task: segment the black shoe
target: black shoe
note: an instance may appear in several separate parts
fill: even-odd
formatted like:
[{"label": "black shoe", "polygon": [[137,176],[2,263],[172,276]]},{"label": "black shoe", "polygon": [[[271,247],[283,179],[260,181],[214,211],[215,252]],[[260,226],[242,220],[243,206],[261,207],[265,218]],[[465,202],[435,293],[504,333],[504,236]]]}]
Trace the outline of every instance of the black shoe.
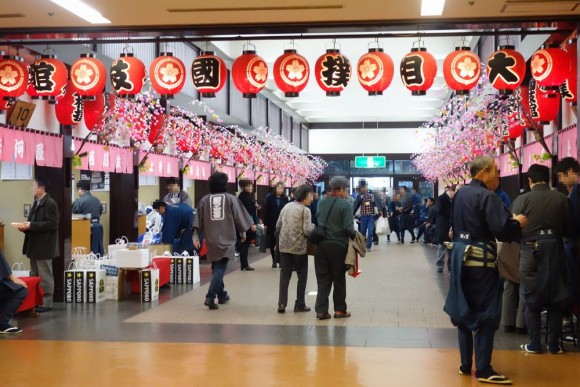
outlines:
[{"label": "black shoe", "polygon": [[300,306],[296,305],[294,307],[294,311],[295,313],[300,312],[310,312],[311,310],[312,309],[304,305]]},{"label": "black shoe", "polygon": [[272,263],[272,268],[277,268],[277,264],[276,263]]},{"label": "black shoe", "polygon": [[241,268],[242,271],[254,271],[255,269],[249,266]]},{"label": "black shoe", "polygon": [[443,272],[443,268],[439,267],[438,269],[437,267],[437,273],[442,273]]},{"label": "black shoe", "polygon": [[285,313],[285,305],[279,305],[277,311],[279,313]]},{"label": "black shoe", "polygon": [[528,344],[524,344],[520,345],[520,348],[527,353],[532,354],[540,354],[542,353],[542,349],[541,348],[533,347],[532,345]]},{"label": "black shoe", "polygon": [[48,312],[53,310],[53,308],[51,307],[37,306],[34,308],[34,312],[39,313],[43,313]]},{"label": "black shoe", "polygon": [[471,374],[471,366],[467,367],[468,366],[459,365],[458,368],[458,374],[461,375],[465,375],[470,376]]},{"label": "black shoe", "polygon": [[398,245],[403,244],[404,244],[404,241],[398,241],[397,244],[400,244]]},{"label": "black shoe", "polygon": [[229,302],[230,298],[229,294],[228,296],[227,294],[224,298],[220,299],[218,297],[218,304],[225,304]]},{"label": "black shoe", "polygon": [[214,310],[219,308],[219,306],[215,303],[214,299],[206,298],[204,305],[208,307],[210,310]]},{"label": "black shoe", "polygon": [[550,354],[563,354],[564,352],[560,345],[554,346],[549,346],[548,344],[547,348]]},{"label": "black shoe", "polygon": [[374,242],[374,245],[378,245],[380,243],[378,242]]},{"label": "black shoe", "polygon": [[417,241],[414,239],[409,242],[412,244],[416,242]]},{"label": "black shoe", "polygon": [[512,333],[516,331],[516,327],[511,325],[508,325],[504,326],[504,332],[507,333]]},{"label": "black shoe", "polygon": [[392,241],[389,239],[387,239],[387,243],[390,243]]}]

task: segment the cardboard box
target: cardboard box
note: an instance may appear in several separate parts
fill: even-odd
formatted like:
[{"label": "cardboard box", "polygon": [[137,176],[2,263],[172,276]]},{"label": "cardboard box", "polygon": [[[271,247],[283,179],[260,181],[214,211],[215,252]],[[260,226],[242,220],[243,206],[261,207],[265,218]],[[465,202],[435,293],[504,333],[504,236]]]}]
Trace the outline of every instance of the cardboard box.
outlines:
[{"label": "cardboard box", "polygon": [[150,245],[149,246],[149,251],[155,256],[161,256],[165,254],[167,252],[171,255],[173,255],[173,245],[169,244],[152,244]]}]

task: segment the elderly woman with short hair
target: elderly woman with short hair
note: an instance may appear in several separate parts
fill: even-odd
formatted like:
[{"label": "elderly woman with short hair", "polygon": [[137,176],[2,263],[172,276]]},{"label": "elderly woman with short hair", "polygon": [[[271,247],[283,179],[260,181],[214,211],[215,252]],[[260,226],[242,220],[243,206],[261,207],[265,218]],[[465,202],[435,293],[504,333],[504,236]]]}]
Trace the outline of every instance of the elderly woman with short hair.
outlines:
[{"label": "elderly woman with short hair", "polygon": [[288,299],[288,288],[293,269],[296,270],[298,278],[297,291],[297,296],[294,307],[294,312],[309,312],[311,309],[305,305],[305,296],[308,271],[307,239],[313,227],[311,213],[308,207],[312,201],[312,187],[308,185],[302,185],[295,191],[295,201],[288,204],[283,208],[276,224],[276,230],[279,234],[278,239],[278,244],[280,252],[280,263],[281,271],[280,275],[278,313],[284,313]]}]

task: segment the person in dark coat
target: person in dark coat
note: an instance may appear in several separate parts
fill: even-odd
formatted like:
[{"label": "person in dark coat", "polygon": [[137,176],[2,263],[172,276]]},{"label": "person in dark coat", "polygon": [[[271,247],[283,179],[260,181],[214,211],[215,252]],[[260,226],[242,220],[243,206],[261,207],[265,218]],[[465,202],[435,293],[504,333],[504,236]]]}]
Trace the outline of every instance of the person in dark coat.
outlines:
[{"label": "person in dark coat", "polygon": [[158,200],[153,203],[153,209],[158,211],[162,218],[161,239],[161,243],[166,244],[171,244],[174,248],[174,252],[180,254],[186,251],[190,255],[194,255],[193,234],[193,223],[195,215],[193,210],[189,205],[182,203],[168,204],[162,200]]},{"label": "person in dark coat", "polygon": [[580,303],[580,202],[580,184],[578,184],[578,178],[580,174],[580,165],[576,159],[570,157],[566,157],[559,161],[556,167],[556,170],[559,182],[565,187],[568,193],[570,211],[573,230],[572,233],[565,243],[565,248],[568,266],[569,277],[568,286],[569,292],[574,303]]},{"label": "person in dark coat", "polygon": [[239,199],[250,216],[252,218],[253,222],[252,226],[246,231],[246,238],[242,243],[241,238],[238,242],[239,248],[241,271],[254,271],[254,268],[250,267],[248,261],[249,248],[252,240],[256,240],[256,235],[257,225],[259,222],[257,215],[256,203],[253,192],[254,185],[252,181],[248,180],[240,180],[239,185],[242,190],[238,196]]},{"label": "person in dark coat", "polygon": [[401,205],[398,209],[400,213],[399,218],[399,224],[400,238],[398,242],[400,244],[404,244],[404,240],[405,232],[408,231],[411,235],[412,239],[410,243],[415,243],[414,225],[415,221],[414,214],[415,205],[413,199],[409,193],[407,187],[403,186],[400,189],[400,201]]},{"label": "person in dark coat", "polygon": [[1,250],[0,253],[0,334],[15,333],[22,333],[21,329],[15,326],[10,325],[10,321],[27,296],[28,292],[26,283],[20,279],[14,276],[6,259]]},{"label": "person in dark coat", "polygon": [[[451,223],[450,224],[452,201],[456,191],[456,186],[445,186],[445,192],[438,197],[437,202],[437,210],[435,236],[435,242],[437,245],[437,259],[436,264],[438,273],[442,273],[445,265],[445,256],[448,255],[445,243],[450,241],[449,234]],[[448,270],[450,273],[450,260],[448,256],[447,265]]]},{"label": "person in dark coat", "polygon": [[25,234],[22,253],[30,259],[31,267],[31,275],[41,277],[41,286],[44,292],[43,302],[43,306],[36,306],[35,311],[39,313],[50,311],[53,307],[54,279],[53,272],[52,259],[60,255],[58,239],[59,210],[56,202],[46,191],[46,182],[39,178],[35,178],[33,185],[33,192],[35,200],[28,217],[27,222],[20,224],[17,228]]},{"label": "person in dark coat", "polygon": [[525,214],[528,219],[527,226],[523,228],[519,272],[525,298],[525,319],[530,339],[529,343],[520,347],[528,353],[542,353],[540,329],[541,325],[541,313],[543,308],[547,308],[548,334],[547,350],[554,354],[563,353],[560,342],[563,314],[570,299],[567,287],[568,273],[563,243],[563,238],[569,236],[572,228],[567,197],[558,191],[552,191],[549,186],[550,172],[548,167],[534,163],[529,169],[527,175],[532,191],[520,196],[513,203],[512,212]]},{"label": "person in dark coat", "polygon": [[318,192],[314,191],[313,192],[313,199],[309,207],[310,210],[312,215],[312,223],[316,226],[318,225],[318,221],[316,216],[318,204],[319,202],[319,197]]},{"label": "person in dark coat", "polygon": [[79,196],[73,203],[72,208],[72,213],[75,214],[90,215],[91,223],[91,244],[90,249],[92,253],[104,256],[103,233],[103,228],[100,223],[100,217],[102,213],[102,208],[101,201],[90,193],[90,181],[86,180],[80,180],[77,185]]},{"label": "person in dark coat", "polygon": [[431,209],[434,205],[434,198],[425,199],[425,203],[424,208],[421,209],[420,223],[418,228],[417,241],[419,241],[420,237],[424,234],[424,243],[429,243],[430,241],[428,232],[428,224],[430,227],[429,218],[429,213],[432,212]]},{"label": "person in dark coat", "polygon": [[512,384],[511,380],[495,371],[491,365],[495,331],[499,328],[501,317],[501,306],[503,283],[497,269],[497,254],[496,239],[503,242],[520,240],[520,228],[526,226],[527,218],[523,215],[514,216],[493,192],[497,186],[497,169],[494,159],[490,157],[478,157],[470,163],[471,182],[459,190],[455,196],[453,214],[453,230],[454,238],[451,256],[451,265],[452,273],[448,295],[443,310],[450,316],[452,324],[458,328],[458,338],[461,361],[458,371],[460,375],[471,375],[474,351],[476,367],[475,377],[482,382],[500,384]]},{"label": "person in dark coat", "polygon": [[[397,238],[400,242],[399,223],[398,219],[400,214],[398,209],[401,205],[400,200],[400,196],[397,194],[395,194],[392,200],[388,202],[387,209],[387,217],[389,224],[389,228],[391,233],[395,232]],[[390,233],[387,237],[387,242],[390,243]]]},{"label": "person in dark coat", "polygon": [[279,261],[279,257],[276,256],[275,247],[277,241],[275,233],[276,226],[281,210],[289,201],[288,197],[284,193],[284,183],[277,183],[275,193],[269,195],[265,202],[265,214],[264,225],[270,247],[272,259],[272,268],[278,267]]}]

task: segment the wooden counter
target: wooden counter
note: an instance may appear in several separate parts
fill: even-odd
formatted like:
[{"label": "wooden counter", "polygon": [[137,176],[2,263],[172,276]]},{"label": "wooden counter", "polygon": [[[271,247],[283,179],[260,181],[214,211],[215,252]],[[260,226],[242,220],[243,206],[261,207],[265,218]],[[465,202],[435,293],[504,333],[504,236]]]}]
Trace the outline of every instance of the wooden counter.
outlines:
[{"label": "wooden counter", "polygon": [[72,241],[71,246],[74,250],[75,247],[84,247],[88,251],[90,251],[91,245],[91,228],[90,219],[72,219]]}]

